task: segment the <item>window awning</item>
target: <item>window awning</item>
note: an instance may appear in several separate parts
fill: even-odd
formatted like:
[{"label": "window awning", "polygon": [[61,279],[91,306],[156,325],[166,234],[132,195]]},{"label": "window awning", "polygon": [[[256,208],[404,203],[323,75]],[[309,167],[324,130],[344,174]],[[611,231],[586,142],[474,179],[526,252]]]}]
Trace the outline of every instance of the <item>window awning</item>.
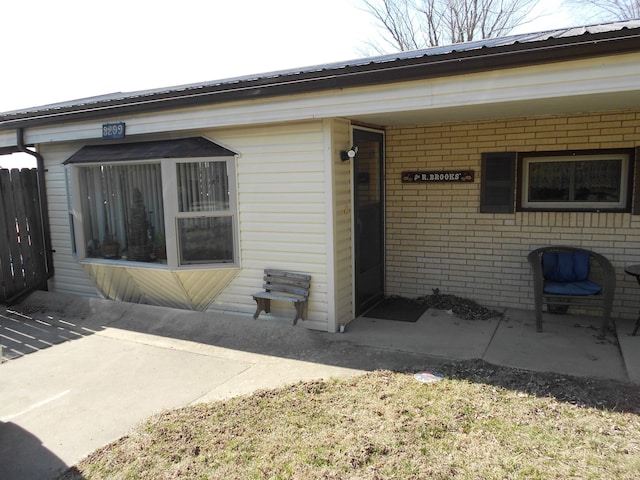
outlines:
[{"label": "window awning", "polygon": [[124,161],[145,160],[168,158],[228,157],[236,155],[236,153],[224,147],[202,137],[130,143],[108,144],[84,146],[65,161],[62,165],[82,163],[107,163]]}]

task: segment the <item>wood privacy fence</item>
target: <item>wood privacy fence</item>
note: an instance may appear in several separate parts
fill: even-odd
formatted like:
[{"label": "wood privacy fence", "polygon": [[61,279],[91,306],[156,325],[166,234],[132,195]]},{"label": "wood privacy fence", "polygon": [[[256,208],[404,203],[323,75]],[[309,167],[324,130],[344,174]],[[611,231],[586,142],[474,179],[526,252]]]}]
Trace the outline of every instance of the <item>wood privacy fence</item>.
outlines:
[{"label": "wood privacy fence", "polygon": [[46,289],[47,273],[47,263],[43,230],[42,213],[40,207],[37,169],[0,169],[0,303],[9,304],[33,289]]}]

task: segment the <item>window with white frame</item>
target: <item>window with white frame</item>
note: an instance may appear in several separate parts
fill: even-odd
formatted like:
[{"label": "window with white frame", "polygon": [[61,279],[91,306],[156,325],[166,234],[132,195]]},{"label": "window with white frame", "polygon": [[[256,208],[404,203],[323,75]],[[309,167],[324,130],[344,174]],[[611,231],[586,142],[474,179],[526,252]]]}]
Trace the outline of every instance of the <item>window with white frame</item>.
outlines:
[{"label": "window with white frame", "polygon": [[225,265],[237,263],[234,157],[227,156],[218,158],[189,158],[74,165],[76,215],[74,227],[84,248],[78,252],[81,258],[118,261],[162,263],[174,267],[194,265]]},{"label": "window with white frame", "polygon": [[623,210],[628,208],[630,151],[608,151],[606,152],[591,152],[557,155],[523,154],[522,159],[521,207],[525,209],[540,210],[599,210],[604,209]]},{"label": "window with white frame", "polygon": [[234,263],[234,228],[233,224],[234,212],[231,200],[227,162],[202,162],[180,162],[176,164],[178,209],[176,213],[179,261],[180,265],[206,263]]},{"label": "window with white frame", "polygon": [[165,236],[165,227],[162,188],[148,188],[162,185],[161,163],[142,163],[140,164],[111,164],[80,166],[76,167],[77,184],[79,189],[77,206],[82,214],[79,216],[81,225],[76,225],[84,235],[85,257],[92,258],[123,259],[149,262],[163,255],[157,255],[160,246],[158,240]]}]

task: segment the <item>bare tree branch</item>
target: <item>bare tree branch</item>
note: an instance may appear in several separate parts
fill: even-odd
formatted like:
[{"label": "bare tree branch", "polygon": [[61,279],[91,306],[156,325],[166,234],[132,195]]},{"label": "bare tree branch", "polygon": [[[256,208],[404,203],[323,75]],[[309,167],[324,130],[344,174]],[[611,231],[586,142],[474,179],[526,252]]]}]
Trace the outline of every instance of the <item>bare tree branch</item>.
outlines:
[{"label": "bare tree branch", "polygon": [[495,37],[505,35],[523,22],[537,4],[539,0],[363,0],[364,7],[379,23],[384,33],[383,40],[389,45],[401,51],[440,45]]},{"label": "bare tree branch", "polygon": [[586,8],[590,9],[593,13],[592,17],[601,20],[619,20],[640,18],[640,0],[569,0],[569,4],[577,8],[583,9]]},{"label": "bare tree branch", "polygon": [[414,20],[414,10],[411,0],[387,0],[375,1],[363,0],[366,10],[373,15],[390,37],[383,39],[388,43],[401,51],[420,48],[421,43],[418,39],[420,27]]}]

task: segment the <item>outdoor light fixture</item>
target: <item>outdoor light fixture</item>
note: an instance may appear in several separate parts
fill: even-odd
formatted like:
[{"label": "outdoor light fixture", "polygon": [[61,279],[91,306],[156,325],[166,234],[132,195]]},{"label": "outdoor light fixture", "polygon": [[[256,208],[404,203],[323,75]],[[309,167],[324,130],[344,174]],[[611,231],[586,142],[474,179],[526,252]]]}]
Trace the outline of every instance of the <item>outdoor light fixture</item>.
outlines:
[{"label": "outdoor light fixture", "polygon": [[356,155],[358,151],[358,147],[357,146],[353,146],[347,151],[342,151],[340,152],[340,156],[342,161],[346,161],[355,158]]}]

